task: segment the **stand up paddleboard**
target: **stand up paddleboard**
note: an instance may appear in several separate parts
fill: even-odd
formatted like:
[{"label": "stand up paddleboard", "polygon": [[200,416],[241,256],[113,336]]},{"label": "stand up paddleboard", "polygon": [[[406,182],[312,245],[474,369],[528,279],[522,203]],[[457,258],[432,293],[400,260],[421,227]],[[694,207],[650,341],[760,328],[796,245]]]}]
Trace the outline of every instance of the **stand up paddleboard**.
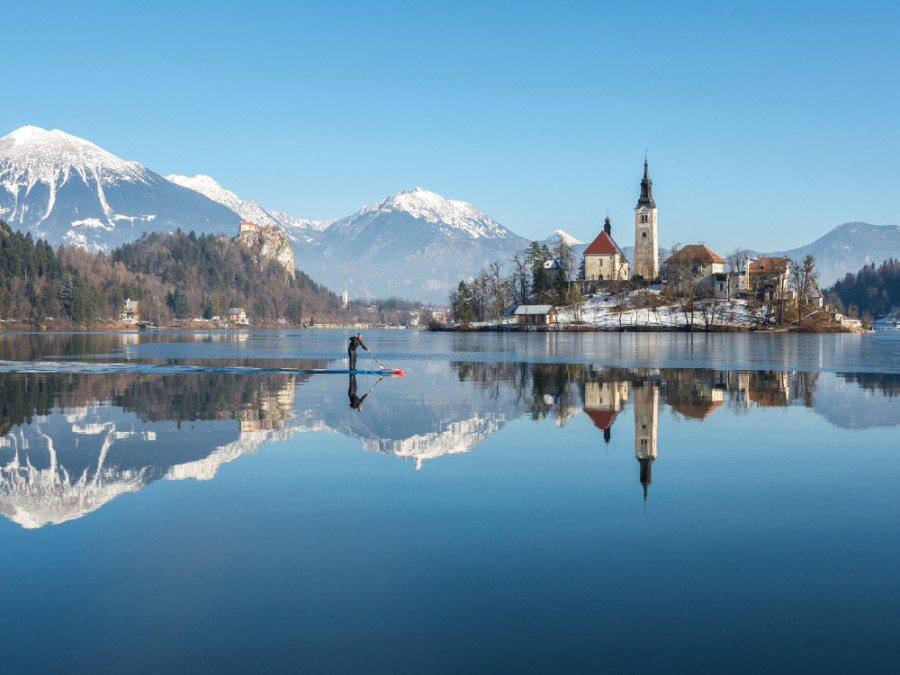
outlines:
[{"label": "stand up paddleboard", "polygon": [[389,368],[373,369],[360,369],[356,370],[342,369],[291,369],[285,368],[284,371],[295,372],[305,374],[363,374],[387,376],[403,376],[403,369],[393,369]]}]

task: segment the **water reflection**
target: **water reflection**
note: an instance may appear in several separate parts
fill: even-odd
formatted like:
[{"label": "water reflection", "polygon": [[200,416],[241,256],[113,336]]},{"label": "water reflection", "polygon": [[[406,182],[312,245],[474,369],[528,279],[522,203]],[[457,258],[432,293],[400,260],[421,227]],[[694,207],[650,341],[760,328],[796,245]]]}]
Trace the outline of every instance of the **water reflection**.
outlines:
[{"label": "water reflection", "polygon": [[[93,511],[123,493],[136,491],[161,478],[210,480],[222,464],[255,452],[264,443],[304,432],[328,431],[359,440],[363,449],[412,461],[419,469],[427,459],[468,452],[516,418],[554,421],[564,435],[567,423],[583,413],[600,433],[603,444],[621,449],[633,440],[637,479],[647,500],[658,452],[660,415],[666,411],[677,419],[701,424],[715,415],[747,415],[760,408],[804,406],[838,427],[857,429],[900,424],[895,397],[900,390],[900,375],[840,375],[772,370],[746,370],[606,368],[580,364],[458,361],[448,364],[431,364],[373,394],[382,379],[350,377],[348,390],[342,378],[272,373],[235,374],[216,372],[178,373],[0,373],[0,513],[26,528],[64,522]],[[624,410],[629,411],[634,427],[617,424]],[[690,435],[692,430],[680,427],[676,433]]]},{"label": "water reflection", "polygon": [[158,479],[211,479],[220,465],[253,451],[282,427],[293,409],[294,376],[266,374],[251,378],[219,373],[201,373],[193,375],[32,375],[17,374],[0,377],[0,432],[0,511],[11,520],[29,528],[71,520],[96,509],[122,493],[135,491]]}]

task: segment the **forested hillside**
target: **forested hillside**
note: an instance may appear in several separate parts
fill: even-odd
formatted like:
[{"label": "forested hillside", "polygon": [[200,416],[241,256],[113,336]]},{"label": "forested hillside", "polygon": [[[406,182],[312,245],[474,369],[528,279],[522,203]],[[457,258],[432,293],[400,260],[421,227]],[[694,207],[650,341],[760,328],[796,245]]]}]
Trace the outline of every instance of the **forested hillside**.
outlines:
[{"label": "forested hillside", "polygon": [[192,233],[151,234],[111,252],[108,256],[73,247],[53,248],[44,241],[34,242],[30,235],[14,232],[0,220],[0,319],[37,325],[62,325],[87,326],[97,321],[118,319],[127,298],[141,302],[141,318],[163,326],[173,319],[224,316],[230,307],[243,307],[256,325],[283,319],[291,323],[345,321],[349,318],[338,297],[299,271],[292,275],[275,263],[259,265],[252,251],[220,235],[196,235]]},{"label": "forested hillside", "polygon": [[899,311],[900,305],[900,261],[889,259],[876,268],[875,263],[863,267],[856,275],[848,274],[825,293],[832,303],[846,309],[852,315],[856,312],[863,316],[868,315],[876,318]]}]

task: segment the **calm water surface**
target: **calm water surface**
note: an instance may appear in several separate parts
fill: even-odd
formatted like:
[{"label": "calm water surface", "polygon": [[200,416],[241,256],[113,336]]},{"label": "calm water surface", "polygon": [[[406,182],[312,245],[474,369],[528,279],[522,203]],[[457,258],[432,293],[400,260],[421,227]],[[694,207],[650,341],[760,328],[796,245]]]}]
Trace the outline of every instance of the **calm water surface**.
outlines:
[{"label": "calm water surface", "polygon": [[438,334],[401,331],[367,332],[363,338],[383,364],[406,370],[403,378],[300,373],[290,369],[344,368],[346,335],[338,330],[251,333],[0,335],[0,567],[7,582],[1,587],[3,672],[700,672],[840,672],[896,669],[900,598],[900,446],[900,336]]}]

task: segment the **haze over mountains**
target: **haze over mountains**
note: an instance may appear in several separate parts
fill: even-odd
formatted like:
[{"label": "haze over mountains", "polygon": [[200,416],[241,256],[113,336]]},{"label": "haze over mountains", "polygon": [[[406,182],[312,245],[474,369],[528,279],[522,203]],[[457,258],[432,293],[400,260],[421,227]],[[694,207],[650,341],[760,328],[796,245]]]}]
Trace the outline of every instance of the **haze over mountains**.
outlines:
[{"label": "haze over mountains", "polygon": [[[443,304],[460,279],[472,276],[494,259],[504,263],[527,246],[528,240],[515,234],[470,204],[445,198],[421,188],[400,192],[344,218],[328,221],[312,221],[268,210],[223,188],[210,176],[161,176],[136,162],[123,160],[83,139],[55,130],[23,127],[0,139],[0,217],[15,229],[26,231],[54,245],[77,245],[104,252],[139,238],[143,232],[180,230],[235,236],[241,219],[281,228],[294,245],[296,266],[336,292],[347,284],[351,297],[398,296]],[[868,263],[900,256],[900,227],[849,223],[839,227],[813,243],[784,253],[798,260],[810,252],[817,259],[822,287]],[[615,227],[613,235],[628,256],[632,229],[630,224]],[[580,252],[584,246],[559,229],[549,238],[564,237]]]}]

